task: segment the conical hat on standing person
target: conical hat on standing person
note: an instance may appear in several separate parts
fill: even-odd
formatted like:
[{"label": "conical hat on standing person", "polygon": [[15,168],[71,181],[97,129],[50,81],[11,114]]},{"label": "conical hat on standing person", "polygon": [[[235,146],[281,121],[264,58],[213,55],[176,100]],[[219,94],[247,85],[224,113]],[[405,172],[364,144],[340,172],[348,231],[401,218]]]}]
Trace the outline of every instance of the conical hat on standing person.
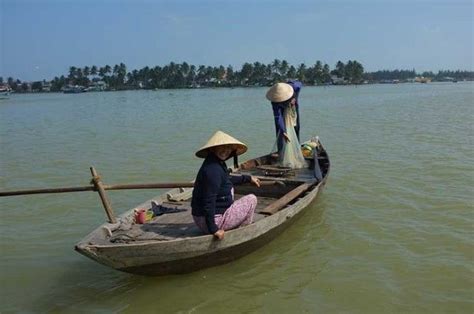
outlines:
[{"label": "conical hat on standing person", "polygon": [[219,130],[210,138],[206,144],[197,151],[195,155],[201,158],[205,158],[208,154],[209,149],[213,147],[225,145],[231,145],[235,151],[237,155],[241,155],[247,151],[247,146],[233,137]]},{"label": "conical hat on standing person", "polygon": [[288,100],[293,96],[294,92],[293,88],[290,84],[284,83],[276,83],[268,90],[266,94],[266,98],[272,102],[279,103],[279,102],[283,102]]}]

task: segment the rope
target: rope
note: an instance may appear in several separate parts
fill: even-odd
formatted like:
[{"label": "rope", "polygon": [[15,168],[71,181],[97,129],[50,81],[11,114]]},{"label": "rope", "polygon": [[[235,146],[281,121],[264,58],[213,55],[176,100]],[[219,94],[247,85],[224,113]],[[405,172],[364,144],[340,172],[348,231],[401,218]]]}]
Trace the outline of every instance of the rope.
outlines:
[{"label": "rope", "polygon": [[101,180],[101,176],[99,175],[95,176],[93,176],[90,182],[91,185],[92,183],[95,187]]}]

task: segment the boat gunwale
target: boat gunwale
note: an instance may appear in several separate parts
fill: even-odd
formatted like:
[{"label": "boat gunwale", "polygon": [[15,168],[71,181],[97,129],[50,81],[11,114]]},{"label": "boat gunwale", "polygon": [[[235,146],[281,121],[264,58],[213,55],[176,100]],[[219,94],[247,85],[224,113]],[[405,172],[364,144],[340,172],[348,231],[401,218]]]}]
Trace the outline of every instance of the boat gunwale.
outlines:
[{"label": "boat gunwale", "polygon": [[[178,238],[167,240],[153,240],[153,239],[141,241],[138,243],[121,243],[104,245],[102,244],[85,244],[89,247],[102,248],[115,248],[134,247],[147,246],[151,244],[179,243],[183,241],[200,240],[207,240],[214,237],[213,235],[209,234],[205,234],[203,235],[194,236],[190,237]],[[278,217],[282,215],[290,209],[302,202],[304,198],[310,197],[310,195],[305,195],[303,198],[272,215],[270,215],[251,224],[234,229],[226,231],[227,237],[237,232],[242,233],[251,227],[263,224],[263,221],[266,221],[270,218],[274,217],[273,219],[278,220],[276,217]],[[318,188],[326,180],[323,180],[317,184],[311,185],[308,190],[312,190]],[[124,214],[130,213],[135,209],[131,209]],[[101,226],[92,232],[94,233],[99,230]],[[84,241],[81,241],[76,245],[80,245]],[[270,227],[266,232],[271,229]]]},{"label": "boat gunwale", "polygon": [[[106,222],[96,228],[75,245],[76,250],[85,255],[91,257],[91,250],[118,250],[126,248],[155,247],[165,247],[171,245],[173,246],[182,242],[187,242],[191,245],[202,243],[208,244],[211,243],[215,244],[214,252],[233,247],[259,237],[269,232],[283,223],[279,220],[290,211],[302,203],[308,202],[307,205],[300,208],[289,217],[284,220],[291,218],[305,209],[318,194],[321,187],[325,185],[330,171],[330,162],[322,181],[309,182],[311,186],[305,191],[305,195],[292,204],[286,206],[282,209],[274,214],[261,219],[249,225],[226,231],[226,239],[232,239],[237,234],[243,234],[248,233],[249,237],[245,237],[239,241],[226,241],[216,242],[213,235],[208,234],[165,240],[155,240],[153,239],[141,241],[138,243],[97,244],[92,244],[88,242],[99,236],[99,232],[103,232],[103,227],[114,225]],[[166,200],[166,192],[158,197],[150,199],[123,213],[118,217],[126,219],[131,216],[136,208],[142,207],[153,199]],[[267,158],[270,154],[248,160],[246,163]],[[168,190],[168,193],[179,192],[178,188]],[[264,224],[269,226],[256,233]],[[321,145],[329,161],[325,148]],[[241,165],[236,169],[241,169]],[[306,183],[301,180],[301,184]]]}]

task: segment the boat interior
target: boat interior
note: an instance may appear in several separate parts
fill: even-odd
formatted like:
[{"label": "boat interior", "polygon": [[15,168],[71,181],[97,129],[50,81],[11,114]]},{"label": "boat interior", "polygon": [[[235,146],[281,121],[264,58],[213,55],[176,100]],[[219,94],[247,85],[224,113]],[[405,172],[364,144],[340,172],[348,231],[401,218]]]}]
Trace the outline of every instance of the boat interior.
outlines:
[{"label": "boat interior", "polygon": [[[103,227],[105,237],[100,237],[95,244],[134,243],[153,240],[166,241],[203,235],[194,222],[191,213],[191,201],[192,189],[181,188],[173,190],[138,206],[134,210],[142,210],[151,211],[155,214],[143,224],[136,224],[133,210],[127,217],[121,217],[121,222],[117,228]],[[242,163],[231,175],[238,175],[243,174],[257,176],[264,184],[260,187],[248,184],[234,186],[235,199],[251,193],[257,196],[258,202],[254,217],[254,223],[269,216],[264,210],[301,185],[306,184],[312,188],[319,182],[315,173],[314,158],[307,158],[308,167],[301,169],[289,169],[275,166],[275,155],[268,155]],[[323,178],[325,177],[329,168],[329,161],[323,149],[317,158]],[[295,197],[284,205],[287,206],[292,204],[299,199]],[[302,197],[304,193],[296,196]]]}]

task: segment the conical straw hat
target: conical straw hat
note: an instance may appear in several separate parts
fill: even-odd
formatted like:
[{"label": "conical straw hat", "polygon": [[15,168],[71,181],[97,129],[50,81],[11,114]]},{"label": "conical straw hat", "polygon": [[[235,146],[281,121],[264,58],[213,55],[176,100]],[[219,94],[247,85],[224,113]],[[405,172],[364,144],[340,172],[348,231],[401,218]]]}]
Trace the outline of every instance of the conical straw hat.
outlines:
[{"label": "conical straw hat", "polygon": [[221,131],[217,131],[208,141],[205,145],[198,150],[195,155],[201,158],[205,158],[208,154],[208,148],[224,145],[232,145],[234,150],[235,150],[237,155],[241,155],[247,151],[247,146],[241,142],[229,135]]},{"label": "conical straw hat", "polygon": [[266,94],[266,98],[272,102],[283,102],[289,100],[293,95],[294,91],[292,86],[286,83],[276,83],[268,90]]}]

